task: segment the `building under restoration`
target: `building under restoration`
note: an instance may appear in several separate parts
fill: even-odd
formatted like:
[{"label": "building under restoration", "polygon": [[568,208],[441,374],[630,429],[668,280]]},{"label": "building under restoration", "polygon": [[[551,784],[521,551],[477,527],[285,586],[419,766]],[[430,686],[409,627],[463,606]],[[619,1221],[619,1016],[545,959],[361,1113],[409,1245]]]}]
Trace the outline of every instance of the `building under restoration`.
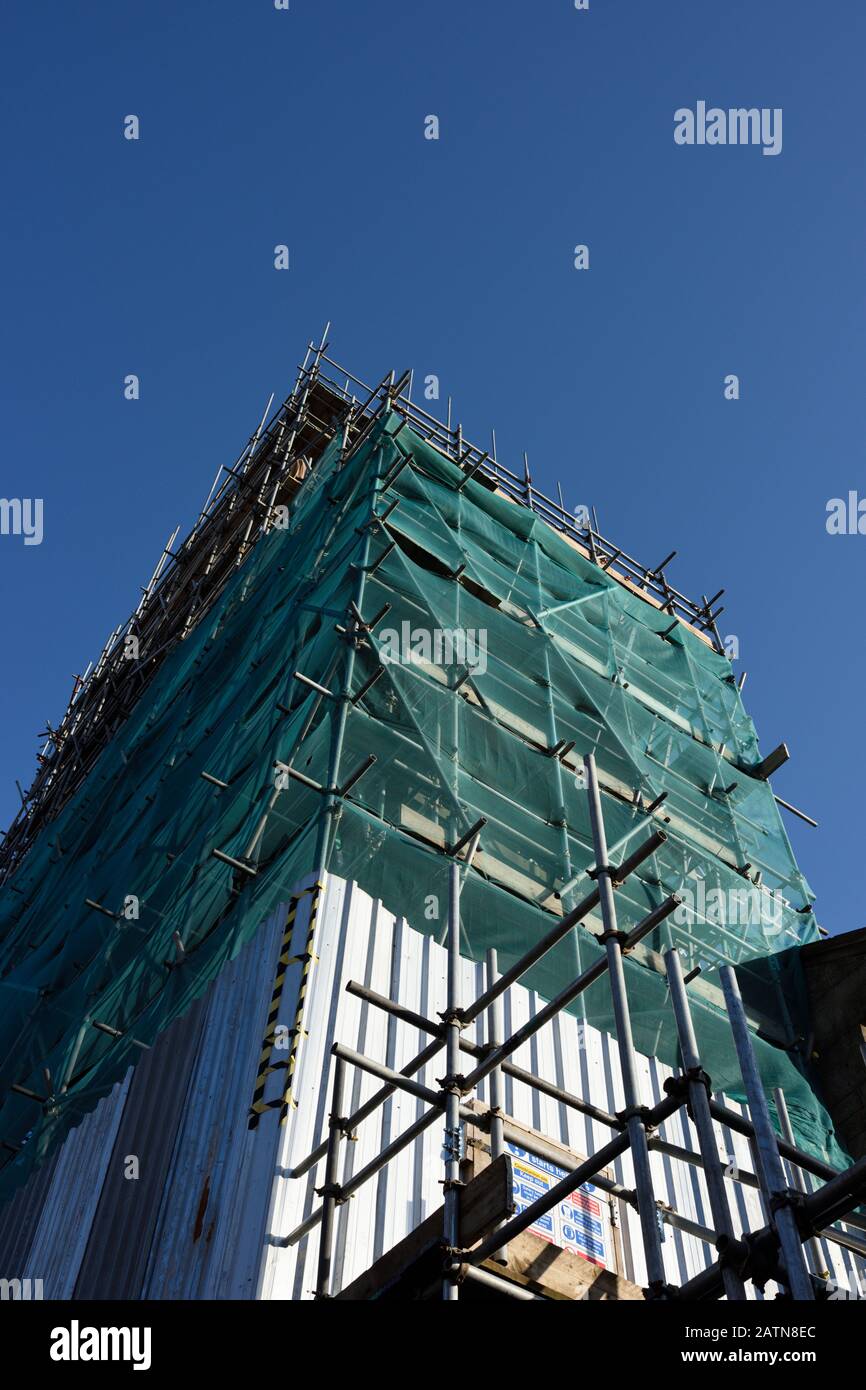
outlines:
[{"label": "building under restoration", "polygon": [[[751,1296],[780,1285],[802,1298],[838,1288],[856,1293],[863,1251],[862,1083],[854,1061],[843,1112],[828,1114],[818,1035],[824,950],[809,888],[795,861],[769,777],[787,755],[783,745],[764,758],[716,626],[718,596],[695,603],[613,544],[412,402],[409,375],[368,388],[330,360],[325,340],[309,353],[290,396],[218,480],[187,539],[171,538],[138,607],[75,689],[0,853],[0,1246],[5,1275],[43,1279],[46,1297],[428,1297],[598,1297]],[[863,1023],[853,996],[834,1035],[840,1058],[858,1057]]]}]

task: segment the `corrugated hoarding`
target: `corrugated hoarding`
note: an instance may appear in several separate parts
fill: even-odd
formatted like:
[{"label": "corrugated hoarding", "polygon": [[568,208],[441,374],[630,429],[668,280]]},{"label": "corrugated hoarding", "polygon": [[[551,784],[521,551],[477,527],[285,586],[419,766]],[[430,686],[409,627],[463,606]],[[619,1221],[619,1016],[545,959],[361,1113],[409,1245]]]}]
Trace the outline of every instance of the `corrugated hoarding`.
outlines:
[{"label": "corrugated hoarding", "polygon": [[[346,992],[352,978],[434,1020],[446,1003],[446,951],[353,886],[329,875],[318,894],[311,881],[300,885],[297,900],[276,912],[191,1013],[171,1027],[135,1074],[103,1100],[70,1137],[47,1174],[41,1171],[1,1214],[0,1277],[42,1278],[45,1298],[310,1298],[315,1277],[317,1230],[291,1249],[277,1243],[320,1202],[323,1164],[296,1180],[291,1169],[326,1136],[334,1041],[400,1068],[430,1040],[427,1034]],[[441,1204],[442,1124],[437,1120],[338,1211],[334,1258],[334,1292],[347,1285]],[[575,1017],[561,1013],[513,1056],[514,1063],[612,1113],[624,1107],[615,1042]],[[643,1286],[646,1280],[637,1215],[627,1203],[588,1183],[538,1225],[537,1234]],[[520,1125],[544,1135],[578,1161],[611,1138],[609,1128],[506,1076],[503,1107]],[[356,1141],[342,1146],[340,1180],[359,1170],[424,1111],[424,1102],[400,1091],[358,1129]],[[712,1225],[700,1169],[654,1151],[651,1160],[656,1196],[694,1228]],[[667,1280],[679,1285],[711,1263],[715,1253],[696,1234],[665,1224],[663,1249]],[[515,1146],[512,1154],[517,1205],[525,1204],[565,1171]],[[765,1224],[759,1194],[731,1177],[727,1189],[737,1225],[749,1230]],[[537,995],[517,985],[505,996],[505,1028],[509,1033],[543,1006]],[[651,1058],[638,1058],[640,1101],[650,1107],[660,1099],[669,1070]],[[819,1260],[843,1288],[854,1285],[854,1256],[823,1240]],[[719,1157],[735,1172],[753,1167],[747,1141],[718,1128]],[[684,1110],[664,1124],[660,1135],[672,1144],[697,1153],[695,1134]],[[381,1083],[350,1068],[346,1102],[354,1111]],[[464,960],[460,985],[466,1002],[484,987],[484,967]],[[627,1190],[634,1184],[627,1154],[607,1174]],[[418,1073],[418,1080],[434,1088],[443,1070],[441,1055]],[[465,1031],[471,1042],[486,1042],[484,1020]]]}]

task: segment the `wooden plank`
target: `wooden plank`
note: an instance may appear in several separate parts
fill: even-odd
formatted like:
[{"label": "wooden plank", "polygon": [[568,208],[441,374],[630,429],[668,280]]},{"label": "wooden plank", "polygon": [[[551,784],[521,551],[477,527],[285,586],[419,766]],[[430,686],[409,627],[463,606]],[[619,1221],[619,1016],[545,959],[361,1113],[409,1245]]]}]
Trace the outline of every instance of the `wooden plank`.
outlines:
[{"label": "wooden plank", "polygon": [[[336,1297],[345,1300],[367,1300],[381,1295],[399,1280],[411,1286],[413,1266],[418,1266],[424,1256],[436,1251],[443,1241],[444,1207],[440,1207]],[[515,1210],[511,1161],[509,1155],[503,1155],[479,1172],[461,1191],[459,1232],[461,1247],[467,1248],[475,1244],[496,1225],[509,1217]]]},{"label": "wooden plank", "polygon": [[556,1246],[531,1232],[523,1232],[508,1243],[508,1261],[505,1267],[490,1260],[483,1266],[492,1272],[518,1282],[536,1293],[560,1300],[643,1300],[642,1290],[623,1277],[602,1268],[574,1253]]}]

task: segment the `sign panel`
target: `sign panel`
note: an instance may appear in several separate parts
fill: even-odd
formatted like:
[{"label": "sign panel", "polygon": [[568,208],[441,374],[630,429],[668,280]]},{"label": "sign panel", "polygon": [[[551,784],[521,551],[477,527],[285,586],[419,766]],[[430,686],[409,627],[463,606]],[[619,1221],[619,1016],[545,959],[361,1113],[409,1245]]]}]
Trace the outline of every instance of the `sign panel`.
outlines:
[{"label": "sign panel", "polygon": [[[591,1183],[586,1183],[527,1228],[534,1234],[603,1268],[614,1268],[609,1203],[605,1194]],[[518,1212],[524,1210],[566,1176],[566,1170],[507,1142],[505,1147],[512,1159],[515,1203]]]}]

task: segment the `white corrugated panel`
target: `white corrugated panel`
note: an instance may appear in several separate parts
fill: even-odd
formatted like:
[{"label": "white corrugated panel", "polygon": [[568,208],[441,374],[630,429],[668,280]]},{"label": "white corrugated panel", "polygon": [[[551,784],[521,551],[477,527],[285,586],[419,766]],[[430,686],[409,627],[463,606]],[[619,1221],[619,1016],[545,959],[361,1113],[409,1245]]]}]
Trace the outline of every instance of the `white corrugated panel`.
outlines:
[{"label": "white corrugated panel", "polygon": [[[324,1162],[300,1179],[290,1177],[293,1167],[326,1137],[330,1103],[331,1049],[335,1040],[399,1070],[429,1042],[429,1036],[346,993],[351,978],[433,1020],[446,1006],[446,951],[437,941],[413,929],[355,886],[326,875],[319,900],[293,1090],[295,1104],[281,1124],[280,1102],[289,1073],[287,1051],[273,1053],[263,1099],[277,1102],[251,1131],[248,1120],[279,963],[288,908],[280,908],[218,978],[206,998],[202,1025],[185,1043],[193,1052],[185,1102],[170,1126],[153,1135],[153,1152],[140,1154],[143,1186],[150,1172],[164,1170],[140,1297],[309,1299],[315,1282],[318,1228],[293,1249],[274,1245],[320,1204]],[[132,1105],[124,1082],[68,1137],[46,1196],[23,1275],[43,1279],[47,1298],[70,1298],[90,1238],[89,1261],[99,1263],[98,1244],[112,1239],[111,1210],[93,1222],[125,1104]],[[338,1210],[333,1259],[334,1291],[340,1290],[441,1204],[443,1121],[439,1119]],[[616,1042],[570,1014],[560,1014],[518,1051],[514,1063],[612,1113],[624,1107]],[[612,1138],[608,1127],[505,1077],[505,1109],[517,1121],[586,1156]],[[361,1169],[423,1113],[425,1103],[399,1091],[359,1127],[356,1141],[341,1145],[341,1181]],[[698,1168],[654,1151],[651,1160],[656,1197],[693,1223],[712,1226],[704,1179]],[[295,1023],[313,898],[313,879],[301,884],[276,1021],[290,1031]],[[665,1224],[663,1249],[667,1280],[680,1285],[713,1261],[713,1251],[698,1237]],[[632,1207],[618,1201],[625,1275],[640,1286],[647,1282],[638,1219]],[[728,1192],[737,1229],[754,1229],[766,1224],[757,1191],[729,1180]],[[544,1000],[518,985],[503,999],[506,1035],[537,1012]],[[670,1070],[654,1059],[638,1058],[640,1100],[649,1107],[660,1101]],[[347,1070],[346,1112],[356,1110],[382,1083],[351,1067]],[[852,1286],[853,1258],[836,1246],[822,1241],[822,1261],[841,1286]],[[748,1141],[718,1128],[720,1158],[753,1170]],[[664,1124],[662,1138],[697,1153],[693,1127],[683,1109]],[[464,1005],[484,989],[484,968],[464,960],[461,973]],[[171,1029],[157,1046],[162,1058],[153,1083],[173,1064]],[[634,1185],[628,1153],[615,1163],[612,1175],[627,1189]],[[444,1069],[444,1051],[417,1076],[433,1088]],[[485,1041],[485,1019],[466,1032],[472,1041]],[[158,1092],[147,1101],[158,1115]]]},{"label": "white corrugated panel", "polygon": [[[186,1299],[252,1296],[266,1212],[262,1208],[262,1192],[273,1166],[273,1151],[264,1154],[247,1122],[286,912],[284,907],[268,920],[237,959],[219,974],[207,998],[207,1011],[189,1084],[188,1101],[178,1128],[142,1296],[148,1298]],[[294,1009],[299,968],[296,964],[286,981],[285,998]],[[255,1176],[255,1157],[265,1158],[266,1166]]]},{"label": "white corrugated panel", "polygon": [[[310,991],[306,1026],[309,1032],[298,1091],[299,1107],[281,1136],[269,1236],[283,1238],[319,1203],[313,1189],[323,1183],[323,1162],[300,1181],[287,1176],[295,1165],[326,1137],[330,1101],[331,1047],[335,1040],[399,1069],[430,1040],[428,1036],[345,993],[345,983],[353,978],[434,1020],[446,1005],[446,950],[429,937],[416,932],[356,887],[329,878],[317,933],[317,964]],[[340,1209],[335,1247],[334,1290],[344,1287],[441,1203],[442,1123],[438,1121]],[[514,1054],[514,1063],[615,1113],[624,1103],[615,1041],[564,1012]],[[504,1102],[510,1116],[585,1155],[611,1138],[609,1129],[507,1077]],[[266,1245],[259,1296],[282,1298],[308,1298],[315,1280],[319,1236],[315,1230],[294,1249]],[[357,1142],[343,1146],[341,1179],[360,1169],[422,1113],[424,1103],[400,1091],[360,1127]],[[651,1160],[656,1197],[690,1221],[708,1228],[712,1224],[703,1175],[698,1168],[654,1151]],[[705,1242],[665,1223],[663,1249],[667,1279],[677,1286],[707,1267],[716,1256]],[[647,1283],[637,1212],[620,1202],[627,1276],[640,1285]],[[727,1188],[738,1227],[755,1230],[766,1223],[757,1191],[730,1180]],[[661,1099],[671,1070],[654,1059],[638,1058],[640,1101],[650,1107]],[[506,1035],[532,1016],[545,1001],[518,985],[505,996]],[[683,1109],[662,1126],[662,1138],[697,1153],[696,1135]],[[753,1170],[748,1141],[718,1128],[720,1158],[733,1159],[745,1170]],[[350,1068],[346,1109],[355,1110],[382,1083]],[[850,1255],[823,1241],[823,1261],[840,1284],[847,1284],[853,1267]],[[481,967],[465,960],[462,975],[463,1003],[468,1003],[485,986]],[[615,1164],[615,1178],[629,1189],[635,1178],[628,1153]],[[444,1062],[437,1058],[417,1076],[434,1087]],[[482,1022],[466,1032],[471,1041],[483,1041]],[[721,1098],[740,1114],[744,1108]]]},{"label": "white corrugated panel", "polygon": [[72,1296],[74,1285],[87,1244],[107,1166],[110,1159],[130,1080],[130,1072],[68,1136],[59,1155],[52,1183],[47,1193],[27,1262],[27,1277],[42,1279],[46,1298],[67,1299]]}]

